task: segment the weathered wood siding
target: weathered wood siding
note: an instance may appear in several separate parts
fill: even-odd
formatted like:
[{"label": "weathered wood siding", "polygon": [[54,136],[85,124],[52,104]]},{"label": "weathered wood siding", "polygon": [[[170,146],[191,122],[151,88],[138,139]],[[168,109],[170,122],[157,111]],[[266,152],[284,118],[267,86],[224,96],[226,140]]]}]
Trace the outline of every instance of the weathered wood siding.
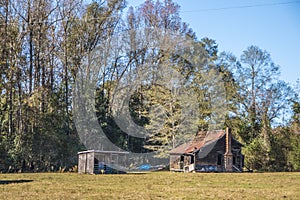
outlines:
[{"label": "weathered wood siding", "polygon": [[79,154],[78,157],[78,173],[86,173],[86,154]]},{"label": "weathered wood siding", "polygon": [[[206,171],[224,171],[224,155],[226,150],[226,146],[225,137],[222,137],[216,144],[213,148],[208,154],[208,155],[203,158],[199,158],[199,154],[195,156],[195,169],[201,171],[205,170]],[[232,149],[234,161],[233,165],[237,167],[241,170],[242,170],[243,160],[242,162],[243,157],[241,153],[241,147],[236,141],[232,139]]]},{"label": "weathered wood siding", "polygon": [[83,153],[78,155],[78,173],[87,173],[92,174],[94,170],[94,152],[90,152],[86,153]]},{"label": "weathered wood siding", "polygon": [[[120,172],[127,166],[127,158],[128,152],[107,151],[95,150],[90,150],[86,151],[78,152],[78,173],[83,173],[96,174],[100,173],[103,168],[103,167],[108,168],[121,169]],[[109,170],[112,171],[114,170]]]},{"label": "weathered wood siding", "polygon": [[[218,172],[227,171],[242,171],[243,165],[242,144],[232,138],[230,133],[230,129],[226,129],[226,134],[222,131],[213,131],[208,134],[207,133],[208,137],[202,138],[203,140],[194,140],[190,142],[184,144],[177,147],[170,152],[170,171],[187,171],[184,169],[188,167],[188,171],[194,170],[199,171],[214,171]],[[227,159],[227,164],[229,163],[231,164],[227,166],[224,159]],[[230,162],[228,160],[230,155]],[[228,151],[226,153],[226,147]],[[225,166],[227,167],[225,170]]]},{"label": "weathered wood siding", "polygon": [[94,152],[91,152],[87,154],[87,163],[86,161],[87,165],[86,168],[86,172],[84,173],[93,174],[94,172]]}]

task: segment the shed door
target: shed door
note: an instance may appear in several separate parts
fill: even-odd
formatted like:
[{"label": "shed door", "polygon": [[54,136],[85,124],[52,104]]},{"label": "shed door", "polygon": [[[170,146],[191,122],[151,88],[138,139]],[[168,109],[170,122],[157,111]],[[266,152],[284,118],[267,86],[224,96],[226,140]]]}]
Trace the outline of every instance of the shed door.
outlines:
[{"label": "shed door", "polygon": [[86,173],[86,161],[87,157],[86,159],[86,154],[79,154],[78,163],[78,173]]}]

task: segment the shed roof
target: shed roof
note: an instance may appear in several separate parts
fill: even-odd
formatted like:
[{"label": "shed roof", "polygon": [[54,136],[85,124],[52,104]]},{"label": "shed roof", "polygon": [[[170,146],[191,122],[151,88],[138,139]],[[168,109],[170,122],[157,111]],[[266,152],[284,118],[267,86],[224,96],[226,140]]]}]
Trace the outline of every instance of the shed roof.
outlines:
[{"label": "shed roof", "polygon": [[93,153],[97,153],[112,154],[129,154],[129,152],[123,151],[112,151],[98,150],[86,150],[88,151],[82,151],[77,153],[80,154],[84,154]]},{"label": "shed roof", "polygon": [[189,154],[199,150],[203,147],[204,149],[204,147],[209,145],[209,146],[213,145],[213,147],[215,143],[226,134],[224,130],[216,130],[212,131],[202,131],[198,133],[192,141],[182,144],[175,148],[170,151],[170,154]]}]

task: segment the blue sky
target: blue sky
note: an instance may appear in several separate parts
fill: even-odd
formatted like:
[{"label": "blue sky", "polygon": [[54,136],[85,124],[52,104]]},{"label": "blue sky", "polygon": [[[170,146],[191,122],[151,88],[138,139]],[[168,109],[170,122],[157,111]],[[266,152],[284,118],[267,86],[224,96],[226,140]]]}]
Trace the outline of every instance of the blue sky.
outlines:
[{"label": "blue sky", "polygon": [[[181,6],[180,14],[181,18],[190,25],[190,26],[197,34],[198,39],[205,37],[214,38],[219,46],[219,51],[228,51],[239,57],[246,48],[251,45],[256,45],[270,53],[272,58],[275,63],[281,66],[281,79],[293,85],[300,76],[300,1],[292,0],[233,0],[229,1],[221,0],[172,0]],[[137,6],[144,2],[144,0],[128,0],[128,6]]]}]

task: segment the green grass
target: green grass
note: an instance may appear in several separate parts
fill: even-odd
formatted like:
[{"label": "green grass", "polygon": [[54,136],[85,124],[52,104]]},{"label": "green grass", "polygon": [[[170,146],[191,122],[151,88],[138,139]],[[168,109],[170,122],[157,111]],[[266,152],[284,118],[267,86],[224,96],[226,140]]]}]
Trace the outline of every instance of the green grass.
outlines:
[{"label": "green grass", "polygon": [[63,173],[65,174],[53,173],[19,174],[0,174],[0,199],[103,199],[300,199],[300,173],[186,173],[154,172],[156,173],[142,174],[104,175],[90,175],[71,173]]}]

